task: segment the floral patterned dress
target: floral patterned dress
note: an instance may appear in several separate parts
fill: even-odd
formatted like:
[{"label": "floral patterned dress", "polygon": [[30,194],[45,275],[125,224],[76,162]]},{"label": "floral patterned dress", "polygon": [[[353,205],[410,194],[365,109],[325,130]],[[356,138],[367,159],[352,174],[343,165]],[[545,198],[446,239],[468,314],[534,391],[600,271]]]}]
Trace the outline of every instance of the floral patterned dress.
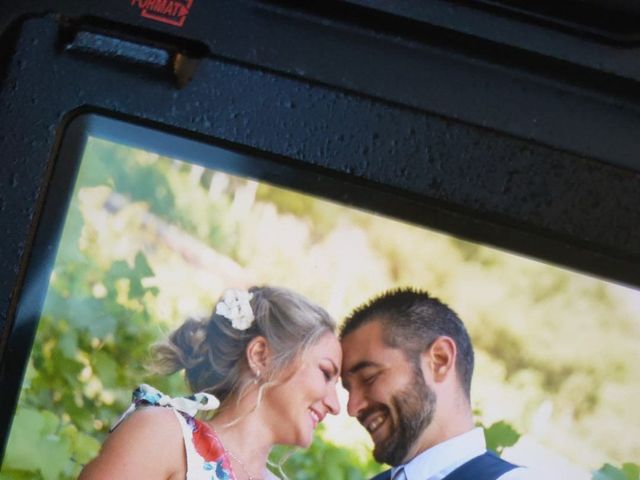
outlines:
[{"label": "floral patterned dress", "polygon": [[168,396],[148,385],[142,384],[133,392],[131,405],[128,409],[113,426],[111,430],[115,429],[121,421],[138,408],[151,405],[171,408],[174,412],[181,427],[185,447],[187,463],[187,471],[186,480],[236,480],[231,467],[230,458],[213,430],[205,423],[195,418],[194,415],[201,410],[211,410],[217,408],[220,402],[213,396],[205,393],[195,394],[189,397],[181,397],[173,398]]}]

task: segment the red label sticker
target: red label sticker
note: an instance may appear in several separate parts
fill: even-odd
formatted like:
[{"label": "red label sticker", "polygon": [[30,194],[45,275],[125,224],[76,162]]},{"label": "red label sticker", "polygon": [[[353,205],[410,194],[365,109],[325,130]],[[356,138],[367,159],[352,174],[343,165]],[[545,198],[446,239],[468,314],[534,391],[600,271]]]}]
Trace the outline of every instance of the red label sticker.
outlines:
[{"label": "red label sticker", "polygon": [[142,17],[179,27],[182,27],[191,8],[193,0],[131,0],[131,5],[136,6],[140,9]]}]

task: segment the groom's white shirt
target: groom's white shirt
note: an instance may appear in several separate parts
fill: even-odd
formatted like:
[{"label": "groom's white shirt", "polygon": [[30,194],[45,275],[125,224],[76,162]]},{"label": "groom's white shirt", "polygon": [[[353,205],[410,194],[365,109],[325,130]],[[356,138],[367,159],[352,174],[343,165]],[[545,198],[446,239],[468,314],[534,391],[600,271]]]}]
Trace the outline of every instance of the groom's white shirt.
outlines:
[{"label": "groom's white shirt", "polygon": [[[477,456],[487,452],[483,429],[479,427],[439,444],[425,451],[407,463],[393,468],[391,474],[391,478],[396,480],[395,474],[399,474],[397,480],[441,480],[456,469]],[[500,476],[498,480],[532,480],[541,478],[526,468],[518,467]],[[404,469],[404,478],[399,470]]]}]

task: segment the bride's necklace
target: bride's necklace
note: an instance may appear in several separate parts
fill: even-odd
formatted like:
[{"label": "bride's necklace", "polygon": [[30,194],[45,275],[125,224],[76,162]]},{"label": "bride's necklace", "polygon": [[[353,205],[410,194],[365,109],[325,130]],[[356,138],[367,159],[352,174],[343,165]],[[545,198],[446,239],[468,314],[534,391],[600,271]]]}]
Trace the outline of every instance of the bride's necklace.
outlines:
[{"label": "bride's necklace", "polygon": [[[244,462],[224,445],[220,439],[219,443],[226,454],[237,462],[240,466],[246,476],[248,480],[262,480],[262,477],[254,476],[249,473],[246,467]],[[214,431],[215,435],[219,440],[219,435]]]},{"label": "bride's necklace", "polygon": [[251,475],[247,470],[247,469],[243,461],[229,450],[223,445],[223,450],[232,458],[237,461],[245,474],[248,480],[262,480],[262,478]]}]

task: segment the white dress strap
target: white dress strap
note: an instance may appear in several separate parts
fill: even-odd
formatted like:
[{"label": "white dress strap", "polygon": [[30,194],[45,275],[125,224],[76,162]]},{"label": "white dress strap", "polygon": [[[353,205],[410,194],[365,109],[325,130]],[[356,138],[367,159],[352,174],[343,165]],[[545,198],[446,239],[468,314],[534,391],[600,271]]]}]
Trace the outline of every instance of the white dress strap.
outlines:
[{"label": "white dress strap", "polygon": [[133,391],[131,404],[128,408],[111,427],[110,431],[112,431],[131,413],[137,408],[144,405],[157,406],[164,406],[171,407],[192,417],[199,411],[216,410],[220,404],[219,400],[213,395],[207,393],[201,392],[193,394],[187,397],[179,397],[173,398],[146,384],[142,384]]},{"label": "white dress strap", "polygon": [[199,411],[213,410],[218,407],[220,402],[215,396],[205,393],[197,393],[187,397],[171,397],[146,384],[142,384],[134,390],[132,397],[132,403],[122,416],[115,422],[111,429],[115,429],[126,417],[138,408],[146,406],[158,406],[170,408],[174,413],[180,426],[186,455],[186,480],[235,480],[230,461],[224,448],[215,434],[205,423],[195,418],[195,414]]}]

